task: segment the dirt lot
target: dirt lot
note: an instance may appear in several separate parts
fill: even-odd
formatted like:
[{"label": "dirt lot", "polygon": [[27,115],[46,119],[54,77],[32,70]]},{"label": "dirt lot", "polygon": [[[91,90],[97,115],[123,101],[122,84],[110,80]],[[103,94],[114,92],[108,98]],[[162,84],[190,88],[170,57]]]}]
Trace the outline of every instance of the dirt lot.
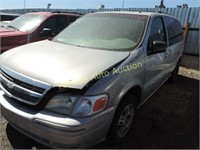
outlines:
[{"label": "dirt lot", "polygon": [[[165,84],[139,109],[135,118],[134,128],[129,138],[124,142],[116,145],[112,145],[105,141],[93,147],[94,148],[102,148],[100,149],[109,148],[131,148],[142,149],[146,148],[151,149],[178,149],[188,149],[199,148],[199,86],[200,72],[195,70],[187,69],[181,67],[179,72],[178,81],[174,84]],[[1,149],[5,150],[8,149],[42,149],[46,147],[26,137],[15,130],[1,117]]]}]

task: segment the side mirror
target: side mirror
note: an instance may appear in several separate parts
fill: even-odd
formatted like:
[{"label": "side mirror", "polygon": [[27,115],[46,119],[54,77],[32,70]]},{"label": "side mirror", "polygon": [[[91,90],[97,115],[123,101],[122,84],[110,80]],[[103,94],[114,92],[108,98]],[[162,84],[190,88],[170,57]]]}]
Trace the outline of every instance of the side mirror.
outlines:
[{"label": "side mirror", "polygon": [[151,43],[149,55],[152,54],[161,53],[166,51],[167,47],[167,43],[163,41],[154,41]]},{"label": "side mirror", "polygon": [[53,36],[53,33],[51,29],[47,28],[43,28],[43,29],[40,34],[41,37],[46,37]]}]

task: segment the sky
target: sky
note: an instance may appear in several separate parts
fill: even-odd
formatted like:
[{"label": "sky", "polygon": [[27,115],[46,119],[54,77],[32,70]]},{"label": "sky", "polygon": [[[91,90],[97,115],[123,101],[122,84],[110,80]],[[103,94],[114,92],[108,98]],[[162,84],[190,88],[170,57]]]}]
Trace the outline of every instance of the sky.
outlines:
[{"label": "sky", "polygon": [[[23,9],[24,7],[24,2],[25,4],[25,8],[47,8],[48,3],[51,3],[51,8],[54,9],[59,9],[57,8],[64,9],[78,9],[76,8],[85,9],[90,9],[88,8],[94,9],[98,8],[102,3],[106,8],[122,8],[123,1],[124,1],[124,8],[154,8],[155,6],[160,4],[160,0],[4,0],[0,0],[0,9]],[[189,7],[200,7],[200,0],[164,0],[164,5],[169,8],[176,7],[178,6],[176,5],[181,5],[187,3]]]}]

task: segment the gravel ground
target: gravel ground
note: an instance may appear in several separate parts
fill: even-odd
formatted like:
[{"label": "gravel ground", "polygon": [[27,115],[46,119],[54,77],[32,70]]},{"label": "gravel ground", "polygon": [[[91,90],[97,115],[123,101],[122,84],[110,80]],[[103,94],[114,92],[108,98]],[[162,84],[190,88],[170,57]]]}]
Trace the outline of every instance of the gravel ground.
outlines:
[{"label": "gravel ground", "polygon": [[[151,149],[166,149],[170,148],[177,149],[199,149],[199,89],[200,71],[180,67],[179,74],[176,84],[164,84],[138,111],[135,118],[134,127],[132,132],[128,139],[122,143],[119,143],[115,145],[112,145],[106,141],[103,142],[93,147],[97,149],[99,148],[103,149],[108,148],[131,148],[142,149],[146,148]],[[1,117],[1,150],[20,149],[42,149],[46,147],[34,141],[14,130],[11,126],[7,124],[6,120]]]}]

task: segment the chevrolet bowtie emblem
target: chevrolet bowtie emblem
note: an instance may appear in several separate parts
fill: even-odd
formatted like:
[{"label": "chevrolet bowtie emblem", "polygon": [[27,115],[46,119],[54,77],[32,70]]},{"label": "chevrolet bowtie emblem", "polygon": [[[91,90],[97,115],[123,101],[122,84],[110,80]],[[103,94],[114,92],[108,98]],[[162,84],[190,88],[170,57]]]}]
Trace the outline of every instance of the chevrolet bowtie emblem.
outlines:
[{"label": "chevrolet bowtie emblem", "polygon": [[12,83],[7,83],[7,87],[10,89],[13,89],[14,88],[14,84]]}]

